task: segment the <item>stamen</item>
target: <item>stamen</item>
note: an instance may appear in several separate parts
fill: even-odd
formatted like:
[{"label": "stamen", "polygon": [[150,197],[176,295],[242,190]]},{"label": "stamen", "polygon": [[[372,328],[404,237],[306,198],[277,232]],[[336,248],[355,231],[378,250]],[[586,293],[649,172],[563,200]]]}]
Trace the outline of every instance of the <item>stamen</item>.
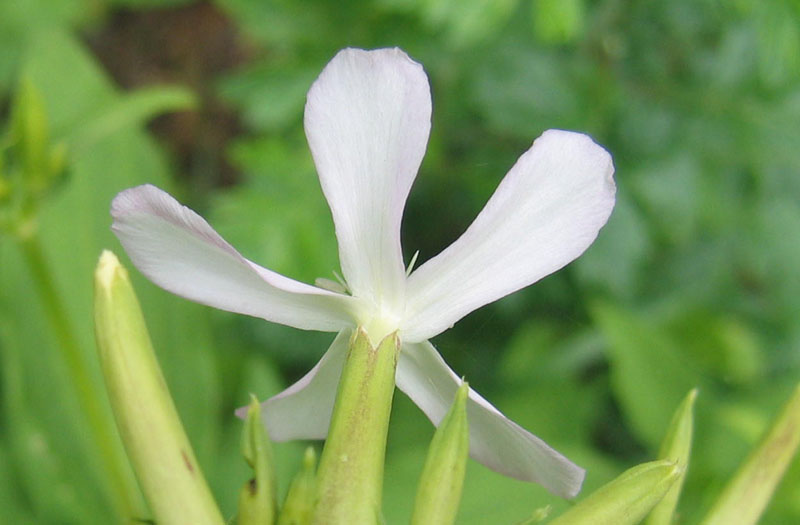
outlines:
[{"label": "stamen", "polygon": [[346,293],[352,295],[352,293],[347,283],[343,277],[335,270],[331,271],[339,283],[344,289]]},{"label": "stamen", "polygon": [[338,282],[325,278],[316,278],[314,284],[319,288],[338,293],[347,293],[346,287]]},{"label": "stamen", "polygon": [[406,277],[410,276],[411,273],[417,260],[419,254],[419,250],[417,250],[412,257],[408,267],[406,271]]}]

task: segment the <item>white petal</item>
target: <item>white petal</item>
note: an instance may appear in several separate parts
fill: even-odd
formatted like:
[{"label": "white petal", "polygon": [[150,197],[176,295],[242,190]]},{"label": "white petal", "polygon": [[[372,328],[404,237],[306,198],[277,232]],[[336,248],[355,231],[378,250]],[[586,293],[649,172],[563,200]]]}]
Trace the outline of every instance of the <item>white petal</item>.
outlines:
[{"label": "white petal", "polygon": [[353,325],[358,301],[352,297],[331,292],[298,282],[256,265],[243,257],[213,230],[205,220],[190,209],[183,206],[168,194],[150,184],[122,191],[113,201],[111,213],[114,218],[113,229],[136,267],[151,280],[164,289],[191,300],[225,310],[263,318],[270,321],[303,329],[337,331]]},{"label": "white petal", "polygon": [[[576,495],[580,490],[585,471],[571,462],[540,439],[507,418],[471,388],[467,410],[470,433],[470,456],[486,466],[500,473],[517,479],[539,483],[555,495],[568,498]],[[418,343],[404,343],[400,356],[397,374],[397,386],[415,402],[435,425],[439,424],[452,403],[457,389],[461,381],[443,360],[434,347],[428,341]]]},{"label": "white petal", "polygon": [[[296,439],[324,439],[327,435],[339,380],[346,357],[352,330],[345,330],[338,335],[317,365],[301,379],[285,390],[262,403],[262,418],[268,430],[270,438],[278,442]],[[237,409],[237,415],[242,418],[246,416],[247,406]]]},{"label": "white petal", "polygon": [[484,208],[466,232],[450,246],[412,273],[408,280],[406,317],[402,333],[405,341],[425,340],[445,330],[471,311],[531,284],[564,266],[579,256],[593,241],[611,213],[615,198],[612,163],[609,154],[585,135],[557,130],[544,132],[510,170]]},{"label": "white petal", "polygon": [[372,51],[345,49],[337,54],[310,89],[305,110],[305,130],[324,192],[332,212],[339,244],[340,258],[343,274],[354,295],[372,299],[377,306],[401,304],[405,279],[400,242],[400,226],[404,204],[424,154],[430,130],[431,99],[427,78],[421,66],[398,49],[383,49]]}]

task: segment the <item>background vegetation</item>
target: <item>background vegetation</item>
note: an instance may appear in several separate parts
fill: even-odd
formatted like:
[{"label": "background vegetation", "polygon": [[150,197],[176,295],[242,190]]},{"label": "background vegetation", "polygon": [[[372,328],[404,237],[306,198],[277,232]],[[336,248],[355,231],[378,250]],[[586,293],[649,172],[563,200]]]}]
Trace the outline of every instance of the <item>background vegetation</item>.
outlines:
[{"label": "background vegetation", "polygon": [[[463,232],[516,159],[545,128],[586,131],[614,155],[619,200],[611,220],[585,256],[551,278],[474,313],[434,341],[452,367],[507,414],[588,469],[588,491],[634,464],[653,458],[671,413],[689,389],[698,385],[696,444],[681,507],[682,522],[694,524],[757,439],[800,375],[800,5],[796,0],[675,0],[668,2],[604,0],[377,0],[366,2],[219,0],[203,3],[155,0],[13,0],[0,2],[0,118],[8,127],[0,145],[0,290],[0,507],[7,523],[111,523],[114,519],[113,487],[94,447],[80,392],[102,389],[91,322],[92,272],[102,247],[123,253],[109,229],[108,202],[121,189],[148,181],[169,190],[202,214],[249,258],[307,283],[338,268],[335,237],[302,130],[302,110],[307,87],[339,48],[399,46],[424,65],[431,80],[435,110],[431,143],[404,217],[403,238],[407,259],[418,249],[422,263]],[[311,368],[332,338],[207,309],[172,296],[136,275],[137,286],[165,374],[202,465],[227,517],[234,513],[236,492],[248,474],[238,446],[241,423],[231,415],[251,391],[266,399]],[[66,170],[25,206],[14,199],[12,103],[27,84],[40,92],[55,156],[64,143]],[[406,521],[432,427],[414,405],[398,393],[390,436],[384,513],[389,524]],[[543,505],[565,508],[540,488],[504,478],[470,462],[460,517],[462,523],[517,523]],[[800,465],[795,460],[762,522],[768,524],[800,523]],[[299,464],[303,443],[277,446],[283,484]],[[72,384],[74,364],[63,356],[70,345],[90,377],[90,386]],[[35,238],[19,232],[20,216],[38,227]],[[191,103],[195,109],[153,116]],[[99,411],[110,418],[104,397],[98,397]]]}]

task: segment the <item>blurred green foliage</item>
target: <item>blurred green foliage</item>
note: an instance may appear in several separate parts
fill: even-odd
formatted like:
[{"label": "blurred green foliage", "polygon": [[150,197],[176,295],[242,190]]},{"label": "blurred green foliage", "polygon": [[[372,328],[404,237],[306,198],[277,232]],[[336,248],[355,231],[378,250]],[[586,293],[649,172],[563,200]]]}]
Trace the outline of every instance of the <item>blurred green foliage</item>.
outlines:
[{"label": "blurred green foliage", "polygon": [[[420,263],[439,252],[466,228],[513,162],[545,128],[558,127],[588,132],[614,155],[619,201],[610,221],[586,255],[555,276],[472,314],[434,342],[454,369],[507,414],[588,469],[586,489],[595,489],[632,465],[654,457],[673,410],[691,387],[699,387],[693,456],[679,510],[682,522],[693,523],[704,513],[800,377],[800,45],[800,4],[793,0],[719,2],[708,0],[658,2],[515,0],[376,0],[369,2],[219,0],[202,4],[171,0],[32,0],[0,2],[0,117],[9,126],[11,102],[24,75],[40,91],[53,139],[88,143],[79,156],[68,150],[66,179],[38,203],[38,242],[86,367],[100,388],[91,321],[91,275],[101,248],[122,249],[109,231],[108,204],[117,191],[146,181],[166,188],[190,203],[248,257],[306,283],[337,270],[335,237],[301,128],[305,91],[326,62],[342,47],[400,46],[424,66],[431,80],[434,109],[431,143],[406,211],[403,233],[407,259],[419,248]],[[114,521],[113,495],[97,458],[43,298],[19,241],[6,233],[0,239],[0,504],[8,523],[109,523]],[[241,424],[231,413],[254,393],[265,399],[311,368],[332,336],[298,331],[189,304],[138,278],[135,282],[165,374],[200,461],[227,517],[248,471],[238,449]],[[389,437],[385,513],[388,524],[406,521],[433,427],[404,396],[398,396]],[[552,504],[554,515],[568,506],[537,487],[508,480],[470,461],[458,523],[515,523]],[[144,110],[127,90],[181,82],[199,94],[195,115],[157,119],[155,134],[141,126],[141,118],[184,102],[181,92],[160,91]],[[761,523],[780,524],[800,521],[800,465],[795,460]],[[281,493],[301,461],[303,443],[276,445]],[[0,141],[0,184],[4,176],[10,145]]]}]

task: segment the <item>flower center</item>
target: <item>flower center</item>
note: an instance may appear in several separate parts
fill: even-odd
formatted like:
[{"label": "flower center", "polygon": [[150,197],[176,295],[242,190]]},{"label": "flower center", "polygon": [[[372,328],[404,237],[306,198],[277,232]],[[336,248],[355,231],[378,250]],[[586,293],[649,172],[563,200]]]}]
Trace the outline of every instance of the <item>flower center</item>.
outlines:
[{"label": "flower center", "polygon": [[400,325],[400,317],[386,311],[380,311],[378,315],[373,316],[361,323],[368,335],[372,345],[376,346],[387,336],[398,330]]}]

